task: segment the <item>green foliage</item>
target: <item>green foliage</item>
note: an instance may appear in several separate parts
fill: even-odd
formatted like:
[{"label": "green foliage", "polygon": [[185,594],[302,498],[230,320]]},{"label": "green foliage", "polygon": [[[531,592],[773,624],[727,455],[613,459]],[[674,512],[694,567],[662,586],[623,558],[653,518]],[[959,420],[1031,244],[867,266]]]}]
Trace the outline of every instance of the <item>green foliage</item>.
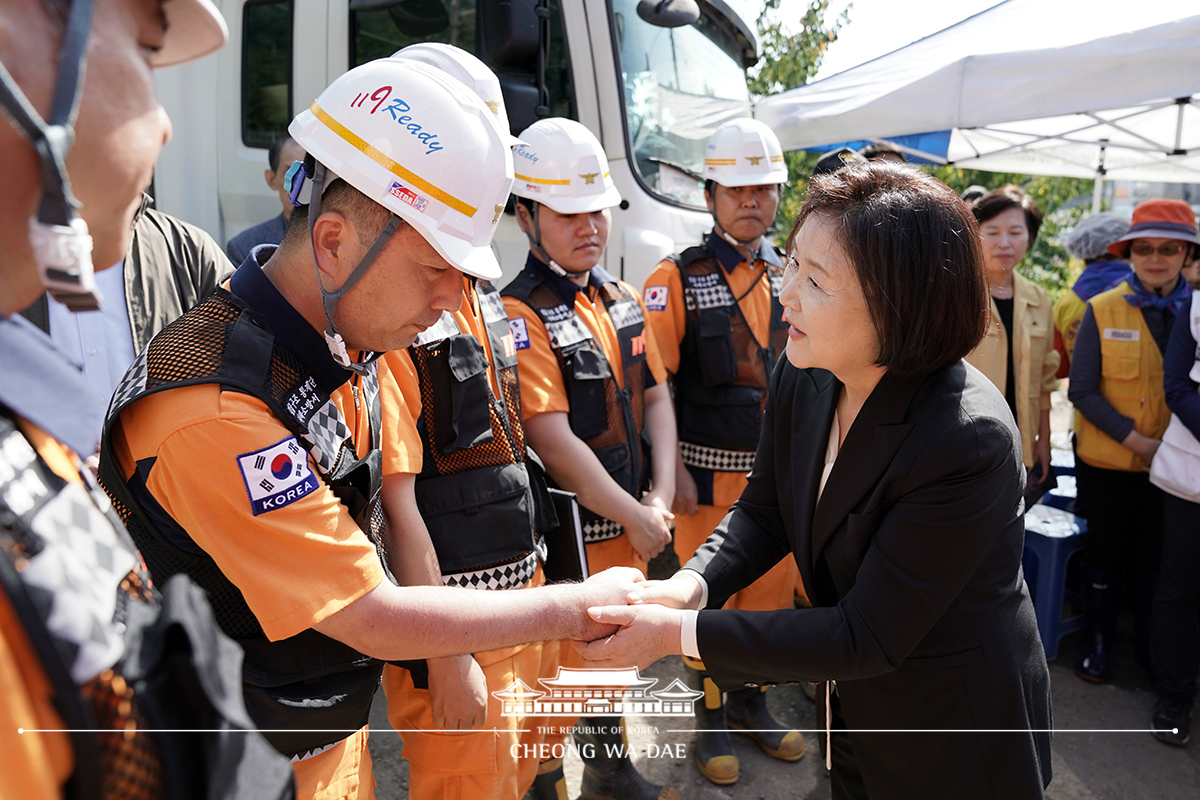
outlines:
[{"label": "green foliage", "polygon": [[932,175],[945,183],[960,194],[972,185],[982,186],[990,190],[1010,183],[1019,186],[1044,213],[1044,220],[1033,248],[1017,268],[1018,272],[1042,286],[1053,300],[1073,283],[1078,274],[1079,263],[1071,260],[1060,240],[1063,232],[1071,228],[1090,212],[1093,180],[1086,179],[966,170],[951,166],[929,168]]},{"label": "green foliage", "polygon": [[[793,25],[785,25],[779,18],[780,0],[765,0],[763,10],[757,19],[757,27],[761,41],[760,63],[747,77],[748,88],[757,99],[804,84],[817,72],[827,47],[836,40],[841,27],[848,22],[851,5],[829,25],[825,20],[829,0],[812,0],[799,21],[799,32],[792,33]],[[776,242],[782,247],[802,204],[807,188],[807,179],[820,155],[801,151],[784,153],[790,180],[784,187],[777,221]]]}]

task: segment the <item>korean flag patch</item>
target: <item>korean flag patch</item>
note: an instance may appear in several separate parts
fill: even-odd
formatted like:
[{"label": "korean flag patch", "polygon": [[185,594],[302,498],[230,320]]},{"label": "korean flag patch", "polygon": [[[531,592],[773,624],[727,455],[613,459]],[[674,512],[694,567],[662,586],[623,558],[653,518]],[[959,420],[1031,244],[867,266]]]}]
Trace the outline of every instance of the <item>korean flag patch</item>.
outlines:
[{"label": "korean flag patch", "polygon": [[509,319],[510,328],[513,340],[516,350],[530,349],[531,345],[526,326],[526,320],[520,317]]},{"label": "korean flag patch", "polygon": [[644,292],[644,302],[645,306],[648,311],[662,311],[666,309],[667,304],[668,290],[668,286],[646,286]]},{"label": "korean flag patch", "polygon": [[309,467],[307,451],[300,445],[295,437],[290,437],[272,446],[237,457],[252,507],[255,516],[286,506],[317,489],[320,483]]}]

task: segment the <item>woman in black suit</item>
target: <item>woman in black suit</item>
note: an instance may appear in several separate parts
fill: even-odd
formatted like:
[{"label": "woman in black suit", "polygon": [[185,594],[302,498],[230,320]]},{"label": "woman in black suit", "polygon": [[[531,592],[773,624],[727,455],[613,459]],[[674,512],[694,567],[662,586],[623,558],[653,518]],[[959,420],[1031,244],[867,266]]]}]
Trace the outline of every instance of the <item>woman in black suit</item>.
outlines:
[{"label": "woman in black suit", "polygon": [[[821,737],[835,798],[1040,798],[1050,779],[1051,709],[1047,668],[1022,570],[1024,472],[1019,434],[1005,400],[986,377],[960,359],[979,343],[986,326],[987,292],[975,220],[951,190],[915,169],[875,163],[851,166],[814,179],[790,239],[782,300],[790,326],[786,360],[776,368],[751,482],[731,512],[683,570],[630,596],[631,606],[593,609],[594,618],[626,626],[611,638],[579,647],[597,666],[645,665],[664,655],[683,652],[703,658],[717,684],[726,690],[804,680],[818,682],[818,715],[833,731]],[[796,559],[813,609],[749,612],[718,610],[729,596],[789,555]]]}]

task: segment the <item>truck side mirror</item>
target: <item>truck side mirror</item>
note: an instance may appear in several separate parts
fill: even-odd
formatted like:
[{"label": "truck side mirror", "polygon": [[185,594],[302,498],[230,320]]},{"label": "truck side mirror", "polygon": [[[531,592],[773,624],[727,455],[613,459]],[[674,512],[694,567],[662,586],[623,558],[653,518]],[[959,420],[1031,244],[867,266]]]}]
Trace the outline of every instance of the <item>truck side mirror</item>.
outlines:
[{"label": "truck side mirror", "polygon": [[639,17],[650,24],[660,27],[668,28],[681,27],[695,23],[700,18],[700,10],[695,0],[640,0],[636,9]]}]

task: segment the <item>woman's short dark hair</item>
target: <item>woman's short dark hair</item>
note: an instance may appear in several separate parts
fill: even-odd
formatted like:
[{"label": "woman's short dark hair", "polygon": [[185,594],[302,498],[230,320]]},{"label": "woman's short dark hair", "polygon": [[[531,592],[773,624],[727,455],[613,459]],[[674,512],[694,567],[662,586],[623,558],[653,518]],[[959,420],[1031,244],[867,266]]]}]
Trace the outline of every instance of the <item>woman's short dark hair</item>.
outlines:
[{"label": "woman's short dark hair", "polygon": [[901,376],[924,375],[956,362],[972,351],[985,335],[989,307],[978,226],[968,207],[953,190],[921,171],[902,165],[870,161],[811,178],[808,194],[787,242],[789,253],[804,221],[815,214],[835,222],[838,237],[855,271],[881,346],[877,364]]},{"label": "woman's short dark hair", "polygon": [[973,202],[972,211],[978,223],[982,225],[1010,208],[1021,208],[1024,212],[1027,227],[1029,234],[1029,242],[1031,249],[1043,221],[1043,214],[1030,197],[1014,184],[1009,184],[988,192]]}]

